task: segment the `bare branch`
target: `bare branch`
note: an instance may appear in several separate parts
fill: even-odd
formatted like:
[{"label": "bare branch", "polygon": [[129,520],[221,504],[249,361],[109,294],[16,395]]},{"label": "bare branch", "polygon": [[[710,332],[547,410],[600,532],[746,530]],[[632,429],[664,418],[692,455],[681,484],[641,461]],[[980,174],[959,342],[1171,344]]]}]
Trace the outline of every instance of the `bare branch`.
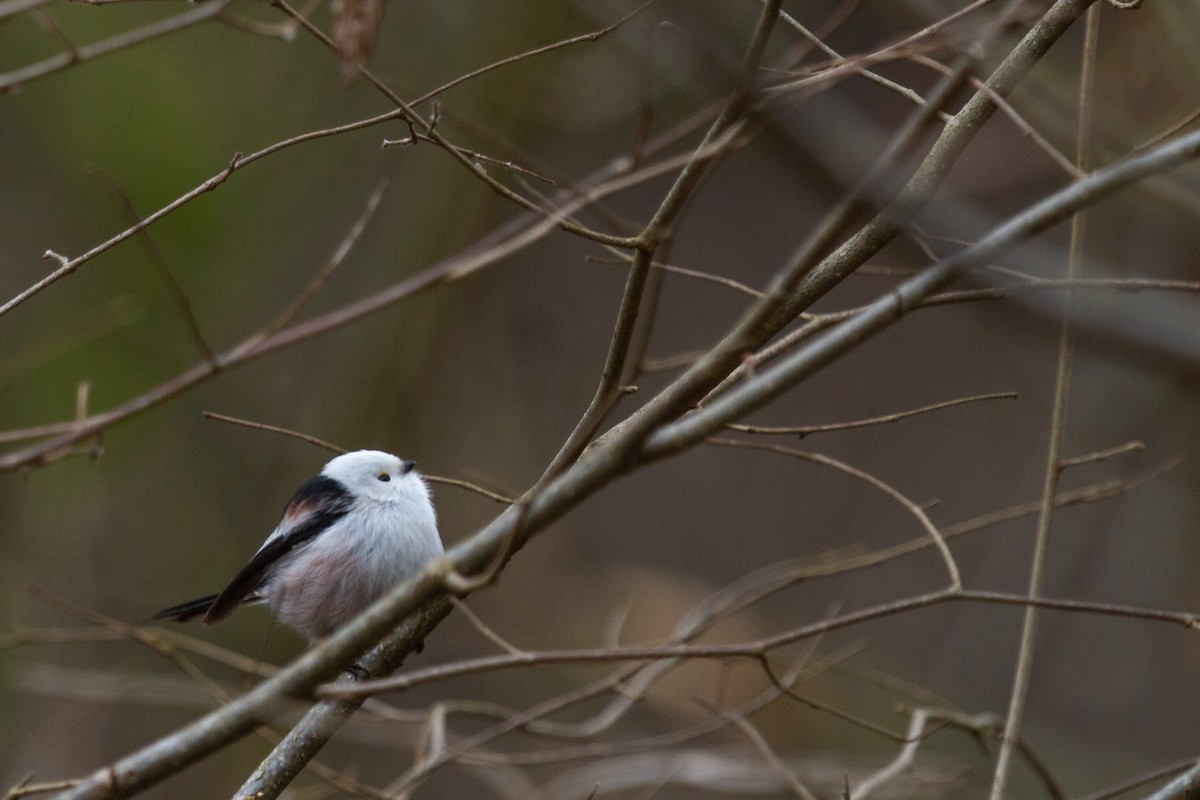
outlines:
[{"label": "bare branch", "polygon": [[773,452],[831,467],[867,483],[883,492],[906,508],[924,529],[942,557],[949,577],[949,588],[954,591],[962,588],[960,571],[942,535],[920,506],[893,487],[877,477],[825,455],[807,452],[781,446],[727,439],[709,438],[707,443],[725,446],[742,447]]},{"label": "bare branch", "polygon": [[759,434],[777,434],[806,436],[813,433],[837,431],[897,422],[903,419],[955,406],[996,399],[1018,399],[1017,392],[997,392],[948,400],[908,410],[880,416],[840,423],[832,423],[821,425],[778,427],[737,424],[730,424],[725,427],[740,432]]},{"label": "bare branch", "polygon": [[[65,52],[37,63],[0,75],[0,94],[16,90],[33,81],[74,65],[95,59],[189,27],[216,17],[223,12],[232,0],[214,0],[198,7],[179,14],[109,38]],[[9,13],[15,13],[40,6],[40,0],[35,2],[23,2],[0,11],[0,20]],[[6,306],[0,309],[0,314],[7,310]]]}]

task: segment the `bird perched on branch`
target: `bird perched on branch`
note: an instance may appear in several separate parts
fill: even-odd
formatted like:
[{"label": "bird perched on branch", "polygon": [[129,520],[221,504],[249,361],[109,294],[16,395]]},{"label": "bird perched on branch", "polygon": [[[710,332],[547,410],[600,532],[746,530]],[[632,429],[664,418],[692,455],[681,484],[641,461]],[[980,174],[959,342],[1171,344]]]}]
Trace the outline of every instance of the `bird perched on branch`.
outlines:
[{"label": "bird perched on branch", "polygon": [[414,463],[380,451],[364,450],[342,454],[327,463],[320,475],[306,482],[286,505],[280,522],[249,562],[221,593],[168,608],[155,614],[152,619],[186,621],[199,617],[206,625],[219,623],[243,605],[266,602],[278,619],[312,639],[323,638],[350,620],[395,584],[418,571],[425,563],[443,552],[428,487],[414,467]]}]

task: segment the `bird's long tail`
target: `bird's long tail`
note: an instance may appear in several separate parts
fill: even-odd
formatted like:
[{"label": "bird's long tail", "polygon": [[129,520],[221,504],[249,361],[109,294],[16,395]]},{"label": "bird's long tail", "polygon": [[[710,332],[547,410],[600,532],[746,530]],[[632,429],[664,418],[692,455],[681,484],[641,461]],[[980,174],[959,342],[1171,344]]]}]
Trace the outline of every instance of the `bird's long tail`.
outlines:
[{"label": "bird's long tail", "polygon": [[152,616],[150,620],[172,620],[180,622],[185,622],[205,614],[216,599],[218,595],[211,595],[206,597],[183,603],[160,611]]}]

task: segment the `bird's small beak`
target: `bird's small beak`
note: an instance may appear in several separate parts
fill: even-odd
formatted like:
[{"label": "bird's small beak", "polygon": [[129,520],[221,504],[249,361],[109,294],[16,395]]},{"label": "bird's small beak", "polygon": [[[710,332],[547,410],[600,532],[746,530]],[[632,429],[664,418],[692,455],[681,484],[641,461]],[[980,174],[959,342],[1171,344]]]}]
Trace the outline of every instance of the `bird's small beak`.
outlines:
[{"label": "bird's small beak", "polygon": [[414,469],[416,465],[414,461],[410,460],[406,460],[401,463],[402,470],[402,474],[408,474]]}]

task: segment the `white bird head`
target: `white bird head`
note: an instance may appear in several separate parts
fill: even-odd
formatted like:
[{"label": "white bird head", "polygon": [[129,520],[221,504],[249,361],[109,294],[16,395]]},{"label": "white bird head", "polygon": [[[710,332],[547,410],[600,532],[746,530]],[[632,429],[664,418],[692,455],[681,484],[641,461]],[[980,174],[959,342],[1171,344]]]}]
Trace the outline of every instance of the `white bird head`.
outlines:
[{"label": "white bird head", "polygon": [[388,503],[430,503],[429,491],[425,482],[414,468],[414,462],[403,460],[389,453],[373,450],[360,450],[341,455],[328,462],[321,474],[342,484],[353,497]]}]

